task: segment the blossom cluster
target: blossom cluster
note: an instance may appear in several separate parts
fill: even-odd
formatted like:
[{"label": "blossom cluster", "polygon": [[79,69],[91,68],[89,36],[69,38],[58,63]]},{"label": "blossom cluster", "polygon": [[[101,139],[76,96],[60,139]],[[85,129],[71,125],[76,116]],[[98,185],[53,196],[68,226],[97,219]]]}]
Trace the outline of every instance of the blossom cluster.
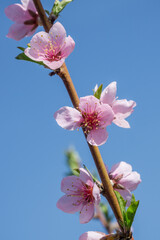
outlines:
[{"label": "blossom cluster", "polygon": [[129,123],[125,119],[133,112],[133,108],[137,105],[133,100],[128,101],[125,99],[119,100],[116,98],[117,86],[116,82],[113,82],[107,86],[103,91],[101,95],[100,99],[98,99],[94,96],[88,96],[80,98],[79,108],[77,109],[69,107],[63,107],[58,110],[54,115],[54,117],[59,125],[64,128],[68,130],[74,130],[78,128],[82,127],[87,136],[87,141],[92,145],[99,146],[103,144],[107,141],[108,135],[107,130],[106,132],[106,127],[112,123],[112,122],[118,126],[124,128],[130,128]]},{"label": "blossom cluster", "polygon": [[[67,213],[71,213],[80,212],[80,223],[87,223],[93,218],[94,214],[94,209],[100,202],[100,190],[99,185],[95,182],[90,174],[84,169],[80,167],[79,172],[80,172],[79,176],[69,176],[64,178],[61,183],[61,191],[65,193],[65,195],[61,197],[57,203],[57,207],[63,211]],[[135,190],[141,181],[140,174],[132,170],[132,166],[124,162],[120,162],[112,166],[111,171],[107,174],[109,174],[110,181],[114,189],[120,193],[127,202],[127,206],[129,206],[131,201],[131,191]],[[107,166],[105,171],[108,171]]]},{"label": "blossom cluster", "polygon": [[[80,98],[79,105],[77,109],[71,107],[65,106],[55,112],[54,117],[59,126],[68,130],[73,130],[82,128],[90,145],[99,146],[105,143],[108,138],[106,127],[113,123],[118,126],[124,128],[131,128],[126,118],[130,116],[133,110],[136,105],[135,101],[123,99],[119,100],[116,96],[117,92],[117,83],[114,81],[109,84],[102,92],[98,98],[94,95],[85,96]],[[64,178],[61,183],[61,190],[65,195],[60,198],[57,203],[57,207],[63,211],[72,214],[76,212],[80,212],[79,219],[82,224],[89,222],[94,217],[95,207],[100,204],[101,196],[101,190],[98,183],[87,170],[83,168],[79,168],[79,176],[69,176]],[[35,61],[43,63],[48,69],[56,70],[60,68],[66,59],[74,49],[75,43],[71,36],[67,36],[65,29],[60,22],[56,22],[51,28],[49,33],[42,31],[35,34],[28,45],[24,52],[26,56]],[[21,4],[14,4],[9,6],[4,10],[8,18],[15,22],[10,28],[7,37],[19,40],[26,36],[30,36],[35,33],[36,29],[41,23],[36,9],[32,0],[21,0]],[[132,166],[122,161],[112,166],[110,172],[106,165],[106,173],[108,174],[111,184],[114,190],[118,191],[125,200],[128,206],[130,205],[132,196],[131,192],[136,189],[141,181],[140,174],[132,170]],[[98,232],[94,232],[90,231],[81,235],[79,240],[95,240],[108,239],[106,234]],[[99,89],[96,86],[95,92]]]}]

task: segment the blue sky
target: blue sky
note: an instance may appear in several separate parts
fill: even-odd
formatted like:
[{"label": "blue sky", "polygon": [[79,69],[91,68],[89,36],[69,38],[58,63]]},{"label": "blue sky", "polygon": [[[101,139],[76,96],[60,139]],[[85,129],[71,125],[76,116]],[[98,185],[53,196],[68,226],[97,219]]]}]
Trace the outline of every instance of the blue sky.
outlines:
[{"label": "blue sky", "polygon": [[[138,240],[143,239],[159,239],[159,200],[160,196],[159,187],[159,175],[160,163],[159,158],[160,110],[159,106],[160,72],[160,0],[103,0],[99,1],[93,0],[74,0],[62,13],[58,20],[64,25],[68,34],[72,36],[76,43],[75,49],[66,62],[79,96],[85,96],[91,94],[96,83],[106,86],[113,81],[117,81],[119,98],[133,99],[138,103],[133,114],[128,119],[132,129],[123,129],[113,125],[108,127],[109,137],[107,143],[100,147],[103,159],[109,167],[120,161],[125,161],[131,164],[135,170],[141,174],[142,181],[135,193],[136,199],[140,199],[140,205],[135,218],[134,229],[134,238]],[[80,156],[89,169],[94,169],[95,167],[83,135],[81,131],[70,132],[59,127],[53,118],[54,112],[64,105],[72,105],[61,80],[58,76],[50,77],[48,70],[34,64],[13,59],[19,52],[17,46],[25,47],[31,38],[26,38],[19,42],[5,37],[12,22],[4,15],[4,8],[16,2],[9,0],[1,1],[1,34],[0,38],[1,54],[0,105],[1,112],[0,123],[0,194],[0,240],[29,240],[78,239],[81,234],[90,230],[103,231],[102,225],[95,220],[83,225],[79,223],[78,214],[70,215],[62,212],[56,208],[56,203],[62,194],[60,190],[60,183],[66,170],[64,152],[70,145],[74,145]],[[43,1],[45,9],[51,9],[53,1]]]}]

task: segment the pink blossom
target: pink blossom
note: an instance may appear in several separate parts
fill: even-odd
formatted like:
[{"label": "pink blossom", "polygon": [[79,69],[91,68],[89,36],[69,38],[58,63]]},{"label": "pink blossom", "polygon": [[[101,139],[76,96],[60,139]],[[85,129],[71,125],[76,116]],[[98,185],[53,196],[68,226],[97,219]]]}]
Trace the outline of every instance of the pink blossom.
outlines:
[{"label": "pink blossom", "polygon": [[104,237],[108,236],[104,233],[92,231],[88,231],[90,232],[87,232],[81,235],[79,239],[80,240],[105,240],[106,238]]},{"label": "pink blossom", "polygon": [[109,177],[113,186],[114,189],[120,193],[125,200],[127,200],[127,206],[129,206],[131,201],[132,196],[131,191],[135,190],[137,187],[140,182],[141,184],[141,181],[140,174],[134,171],[132,171],[132,167],[130,164],[126,164],[128,163],[122,161],[112,166],[111,170],[109,173]]},{"label": "pink blossom", "polygon": [[10,5],[5,9],[5,13],[8,18],[15,22],[10,28],[7,37],[12,38],[18,41],[19,40],[20,40],[26,36],[31,36],[35,31],[35,30],[38,26],[38,14],[33,2],[33,0],[21,0],[22,4],[16,4]]},{"label": "pink blossom", "polygon": [[57,111],[54,115],[54,117],[59,125],[64,128],[69,130],[73,130],[77,128],[82,127],[84,130],[87,136],[87,140],[91,145],[95,145],[97,146],[101,145],[105,143],[108,137],[108,134],[106,130],[106,126],[110,125],[113,120],[114,116],[112,109],[108,104],[101,104],[99,100],[93,96],[88,96],[80,98],[79,111],[77,109],[69,107],[63,107]]},{"label": "pink blossom", "polygon": [[50,33],[43,32],[43,31],[36,34],[35,34],[31,40],[30,45],[25,51],[26,55],[33,60],[37,61],[41,61],[47,66],[51,69],[54,70],[60,68],[64,62],[66,57],[68,57],[73,50],[75,45],[74,41],[70,36],[66,37],[66,32],[63,26],[58,22],[56,22],[51,28],[49,32]]},{"label": "pink blossom", "polygon": [[113,233],[106,235],[105,233],[99,232],[98,232],[91,231],[87,232],[81,235],[79,239],[80,240],[109,240],[113,239],[116,240],[125,239],[129,239],[134,240],[132,236],[132,233],[128,232],[124,233],[121,232]]},{"label": "pink blossom", "polygon": [[71,213],[80,212],[80,223],[86,223],[90,221],[93,218],[94,214],[94,206],[100,203],[100,191],[96,184],[96,183],[93,182],[92,178],[86,170],[82,168],[80,168],[80,173],[79,177],[75,176],[69,176],[64,178],[61,183],[61,191],[65,193],[65,195],[61,197],[57,203],[57,207],[63,211],[67,213]]},{"label": "pink blossom", "polygon": [[126,99],[118,100],[117,101],[116,95],[117,89],[116,82],[112,82],[104,89],[101,95],[100,100],[103,103],[108,104],[111,106],[114,113],[114,117],[113,124],[114,122],[117,126],[125,128],[130,128],[130,127],[129,123],[124,119],[130,116],[133,111],[133,109],[136,105],[137,104],[133,101],[132,100],[128,101]]}]

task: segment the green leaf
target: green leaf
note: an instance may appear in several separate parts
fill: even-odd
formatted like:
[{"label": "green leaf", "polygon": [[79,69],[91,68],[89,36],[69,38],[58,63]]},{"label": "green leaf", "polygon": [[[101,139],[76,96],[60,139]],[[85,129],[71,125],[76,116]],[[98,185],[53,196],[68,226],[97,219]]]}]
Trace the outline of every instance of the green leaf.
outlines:
[{"label": "green leaf", "polygon": [[70,169],[72,174],[70,175],[74,175],[73,174],[78,176],[79,174],[80,173],[76,170],[80,168],[80,158],[78,154],[75,150],[71,149],[71,150],[66,151],[65,156],[66,154],[67,164],[68,165]]},{"label": "green leaf", "polygon": [[128,227],[129,230],[132,225],[136,212],[139,205],[139,201],[136,201],[134,195],[135,194],[132,194],[132,198],[131,203],[126,212],[128,221],[127,227]]},{"label": "green leaf", "polygon": [[98,99],[100,99],[102,91],[102,89],[103,85],[101,84],[98,88],[96,92],[95,91],[94,96]]},{"label": "green leaf", "polygon": [[120,194],[119,192],[115,191],[114,191],[116,195],[117,199],[119,203],[120,208],[122,213],[123,218],[123,222],[120,223],[123,228],[125,227],[126,230],[130,230],[131,227],[135,216],[135,214],[137,210],[139,203],[139,201],[136,201],[134,196],[132,193],[132,197],[130,206],[126,209],[126,202]]},{"label": "green leaf", "polygon": [[60,12],[64,9],[67,4],[73,1],[74,0],[62,0],[61,2],[58,0],[56,0],[52,9],[52,13],[56,16],[58,16]]},{"label": "green leaf", "polygon": [[21,47],[16,47],[19,49],[24,52],[25,48]]},{"label": "green leaf", "polygon": [[44,11],[46,12],[49,17],[50,13],[48,10],[47,10]]},{"label": "green leaf", "polygon": [[114,191],[118,201],[122,215],[123,219],[123,223],[121,223],[121,225],[124,229],[124,226],[127,226],[128,224],[126,212],[126,202],[128,201],[125,201],[119,192],[115,191]]},{"label": "green leaf", "polygon": [[46,67],[44,63],[42,62],[35,61],[31,59],[27,56],[24,54],[24,52],[25,48],[21,47],[18,47],[18,49],[19,49],[23,52],[21,53],[17,56],[15,58],[18,60],[23,60],[32,62],[36,63],[40,65],[42,65]]},{"label": "green leaf", "polygon": [[127,211],[126,210],[126,205],[127,201],[125,201],[119,192],[115,191],[114,191],[118,201],[122,214],[123,216],[123,212]]}]

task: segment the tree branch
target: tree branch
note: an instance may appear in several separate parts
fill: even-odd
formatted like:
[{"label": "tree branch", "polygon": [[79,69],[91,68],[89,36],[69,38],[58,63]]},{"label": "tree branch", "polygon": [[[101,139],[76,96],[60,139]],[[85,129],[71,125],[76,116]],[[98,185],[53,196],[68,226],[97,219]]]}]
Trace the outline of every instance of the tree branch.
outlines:
[{"label": "tree branch", "polygon": [[[120,208],[112,186],[104,163],[103,161],[100,153],[98,147],[94,146],[93,146],[88,143],[88,145],[95,163],[102,182],[104,189],[104,195],[108,201],[113,211],[119,225],[122,231],[123,231],[121,224],[120,226],[120,221],[122,222],[123,220]],[[78,109],[79,105],[79,99],[68,71],[65,63],[61,66],[62,67],[54,72],[62,79],[62,80],[67,90],[74,107]],[[42,23],[46,32],[48,32],[51,27],[51,25],[46,15],[40,0],[33,0],[37,10]]]}]

